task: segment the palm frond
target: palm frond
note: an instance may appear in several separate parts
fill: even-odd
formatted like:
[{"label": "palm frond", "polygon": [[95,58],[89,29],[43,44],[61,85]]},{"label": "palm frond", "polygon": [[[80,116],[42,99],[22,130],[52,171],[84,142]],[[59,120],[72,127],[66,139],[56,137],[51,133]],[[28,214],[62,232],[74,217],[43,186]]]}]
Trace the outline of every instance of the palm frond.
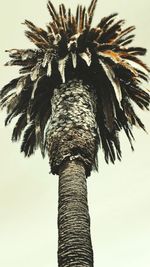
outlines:
[{"label": "palm frond", "polygon": [[23,131],[27,124],[27,120],[26,113],[22,113],[19,118],[13,130],[12,137],[12,141],[18,141],[20,138]]},{"label": "palm frond", "polygon": [[97,2],[97,0],[92,0],[90,5],[88,9],[88,13],[89,17],[88,24],[90,28],[92,21],[93,17]]},{"label": "palm frond", "polygon": [[142,83],[144,81],[148,82],[150,69],[139,57],[146,55],[146,49],[136,46],[129,46],[135,36],[132,32],[135,30],[135,26],[124,27],[125,21],[117,19],[117,13],[110,14],[109,16],[102,18],[96,27],[92,27],[92,21],[97,2],[97,0],[92,0],[87,10],[82,4],[77,6],[75,16],[69,7],[68,11],[64,4],[60,4],[57,11],[51,1],[48,1],[47,7],[51,18],[46,30],[37,26],[29,20],[25,20],[24,24],[27,28],[25,34],[28,39],[36,45],[35,49],[16,49],[6,50],[9,54],[11,60],[4,65],[9,66],[17,65],[21,67],[19,72],[21,75],[4,86],[0,93],[0,104],[1,108],[6,108],[8,114],[5,123],[9,124],[13,118],[18,116],[18,120],[14,128],[11,140],[16,141],[24,134],[21,150],[26,156],[30,156],[39,146],[43,155],[44,151],[45,128],[51,116],[52,111],[51,102],[53,94],[55,88],[60,88],[62,84],[68,83],[74,79],[82,80],[84,84],[88,85],[95,90],[97,98],[96,103],[96,112],[95,116],[98,127],[100,142],[105,155],[106,162],[110,161],[114,163],[116,158],[121,159],[121,151],[119,139],[119,131],[124,130],[133,150],[133,127],[136,126],[145,130],[144,125],[134,110],[133,101],[140,108],[144,110],[149,108],[150,98],[148,90],[145,89]]},{"label": "palm frond", "polygon": [[34,153],[36,146],[35,148],[36,141],[35,126],[34,122],[32,122],[25,131],[23,138],[22,144],[21,147],[21,152],[24,152],[26,157],[27,155],[28,157]]},{"label": "palm frond", "polygon": [[12,80],[6,85],[1,89],[0,94],[0,99],[2,100],[4,96],[5,96],[9,93],[14,89],[15,89],[20,78],[19,76],[18,78],[16,78]]}]

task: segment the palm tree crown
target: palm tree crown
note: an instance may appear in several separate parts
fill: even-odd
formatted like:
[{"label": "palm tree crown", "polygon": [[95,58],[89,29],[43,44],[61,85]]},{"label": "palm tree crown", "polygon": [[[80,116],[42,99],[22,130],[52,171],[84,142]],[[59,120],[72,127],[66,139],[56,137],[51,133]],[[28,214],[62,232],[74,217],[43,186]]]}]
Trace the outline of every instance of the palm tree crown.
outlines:
[{"label": "palm tree crown", "polygon": [[133,150],[132,140],[133,138],[132,130],[133,126],[138,126],[145,129],[143,124],[135,112],[132,104],[135,103],[142,109],[148,109],[149,103],[149,94],[142,87],[142,81],[148,81],[148,76],[149,68],[138,57],[145,55],[146,49],[139,47],[133,47],[129,46],[135,36],[131,33],[135,28],[134,26],[123,28],[124,20],[116,20],[116,13],[103,18],[94,29],[91,27],[94,11],[96,6],[97,0],[92,0],[88,9],[79,5],[76,11],[76,15],[72,15],[71,9],[66,10],[63,4],[59,4],[59,11],[56,11],[50,0],[47,5],[52,20],[47,26],[47,30],[37,27],[31,22],[26,19],[24,24],[29,28],[24,34],[36,45],[37,49],[14,49],[8,50],[11,59],[6,66],[17,65],[21,66],[19,77],[14,79],[2,88],[0,95],[1,100],[0,104],[2,108],[6,106],[8,115],[5,122],[7,126],[15,116],[19,116],[12,134],[12,140],[16,141],[23,135],[21,150],[27,156],[33,154],[36,148],[40,147],[43,155],[45,150],[45,138],[46,127],[50,119],[52,110],[51,105],[51,99],[55,88],[61,88],[62,84],[67,83],[72,80],[82,80],[84,84],[91,86],[96,93],[96,112],[95,116],[99,135],[98,140],[104,152],[106,162],[114,162],[116,158],[121,159],[121,152],[118,134],[121,129],[124,129]]}]

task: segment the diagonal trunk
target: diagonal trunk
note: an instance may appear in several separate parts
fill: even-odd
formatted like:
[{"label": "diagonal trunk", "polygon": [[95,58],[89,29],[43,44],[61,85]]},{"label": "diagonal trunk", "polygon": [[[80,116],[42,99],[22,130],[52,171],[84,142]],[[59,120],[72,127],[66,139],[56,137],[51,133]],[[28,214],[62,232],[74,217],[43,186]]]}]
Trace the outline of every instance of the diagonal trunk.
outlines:
[{"label": "diagonal trunk", "polygon": [[87,186],[86,182],[85,169],[82,162],[75,160],[66,162],[61,168],[59,174],[59,195],[58,218],[58,231],[59,235],[58,246],[58,261],[59,267],[82,267],[93,267],[93,254],[90,233],[90,220],[88,208],[87,197]]},{"label": "diagonal trunk", "polygon": [[86,177],[89,176],[92,169],[96,164],[96,159],[99,137],[98,139],[97,125],[95,120],[96,108],[96,99],[94,89],[86,85],[81,81],[74,80],[62,85],[60,88],[54,90],[54,94],[51,103],[52,109],[52,113],[49,126],[46,134],[47,140],[47,146],[52,174],[59,174],[59,197],[58,220],[59,241],[58,256],[59,267],[93,267],[93,254],[90,233],[90,221],[87,200],[87,192]]}]

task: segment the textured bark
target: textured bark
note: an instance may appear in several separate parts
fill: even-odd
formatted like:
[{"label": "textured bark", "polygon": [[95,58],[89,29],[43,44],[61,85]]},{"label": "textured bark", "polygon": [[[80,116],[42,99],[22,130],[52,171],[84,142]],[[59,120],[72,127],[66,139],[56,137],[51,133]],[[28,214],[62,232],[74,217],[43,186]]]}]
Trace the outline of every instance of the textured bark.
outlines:
[{"label": "textured bark", "polygon": [[96,95],[94,89],[89,86],[84,84],[83,81],[72,80],[55,89],[51,102],[52,112],[46,135],[47,139],[47,146],[52,174],[59,174],[59,196],[58,219],[58,229],[59,233],[58,240],[59,244],[58,249],[58,259],[59,267],[93,267],[93,254],[90,233],[90,221],[87,200],[87,192],[86,177],[90,175],[92,168],[97,165],[95,161],[97,153],[99,138],[98,139],[97,124],[95,119],[96,109]]},{"label": "textured bark", "polygon": [[91,171],[92,167],[97,167],[97,163],[95,159],[97,159],[97,155],[98,145],[99,139],[97,131],[97,124],[95,119],[96,109],[96,95],[94,89],[87,85],[83,84],[83,81],[72,80],[65,84],[62,84],[61,87],[54,90],[54,94],[51,102],[52,108],[52,114],[50,119],[48,128],[47,133],[47,146],[49,157],[50,162],[51,170],[53,174],[58,174],[59,168],[63,162],[69,159],[78,158],[83,161],[85,166],[86,172],[86,176],[89,176]]},{"label": "textured bark", "polygon": [[93,254],[90,233],[90,220],[87,201],[87,188],[85,170],[83,163],[78,160],[74,160],[72,161],[68,161],[62,165],[59,174],[59,195],[58,218],[58,227],[59,231],[58,242],[58,267],[93,267]]}]

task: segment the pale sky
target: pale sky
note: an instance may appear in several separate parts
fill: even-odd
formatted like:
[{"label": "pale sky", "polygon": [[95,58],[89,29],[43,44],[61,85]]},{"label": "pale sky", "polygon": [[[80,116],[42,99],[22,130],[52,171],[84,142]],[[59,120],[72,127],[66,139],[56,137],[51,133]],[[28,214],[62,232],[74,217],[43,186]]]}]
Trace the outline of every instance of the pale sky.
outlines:
[{"label": "pale sky", "polygon": [[[122,162],[115,165],[106,165],[102,156],[102,151],[99,152],[99,173],[93,173],[91,178],[88,179],[89,205],[90,209],[92,237],[93,243],[95,263],[95,267],[150,267],[150,159],[149,155],[150,147],[150,136],[139,130],[135,130],[135,153],[131,152],[130,147],[124,135],[121,135],[123,157]],[[3,123],[5,114],[1,112],[0,119],[0,237],[0,266],[5,267],[57,267],[57,187],[58,177],[49,174],[48,159],[43,160],[40,155],[39,151],[29,159],[24,159],[24,155],[19,153],[19,144],[12,144],[10,139],[11,137],[12,125],[5,128]],[[47,0],[32,0],[21,1],[17,0],[9,1],[6,0],[1,3],[0,18],[0,34],[1,38],[0,45],[0,88],[11,79],[17,76],[17,68],[13,67],[3,67],[3,63],[8,59],[4,50],[11,48],[28,48],[32,47],[31,43],[24,37],[24,26],[20,24],[26,19],[32,20],[36,24],[43,27],[49,20],[49,15],[46,6]],[[146,47],[149,51],[144,60],[150,65],[150,31],[149,33],[150,18],[149,16],[150,4],[149,0],[137,1],[114,0],[109,1],[99,0],[93,24],[98,22],[100,18],[114,12],[119,12],[121,18],[125,18],[128,25],[136,25],[136,45]],[[149,112],[144,113],[140,113],[148,132],[150,132],[150,127]],[[70,2],[66,0],[62,2],[73,8],[81,1],[75,0]],[[88,5],[89,1],[83,0],[82,3]],[[58,4],[61,1],[55,0],[54,3]]]}]

